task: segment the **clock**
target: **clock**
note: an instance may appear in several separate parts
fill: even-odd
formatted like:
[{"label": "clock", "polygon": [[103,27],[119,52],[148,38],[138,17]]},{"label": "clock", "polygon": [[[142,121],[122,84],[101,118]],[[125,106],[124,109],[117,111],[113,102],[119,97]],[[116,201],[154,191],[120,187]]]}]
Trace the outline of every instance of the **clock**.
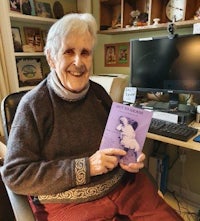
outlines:
[{"label": "clock", "polygon": [[166,12],[167,18],[171,21],[179,21],[184,19],[185,13],[186,4],[186,0],[170,0],[167,4],[166,8]]}]

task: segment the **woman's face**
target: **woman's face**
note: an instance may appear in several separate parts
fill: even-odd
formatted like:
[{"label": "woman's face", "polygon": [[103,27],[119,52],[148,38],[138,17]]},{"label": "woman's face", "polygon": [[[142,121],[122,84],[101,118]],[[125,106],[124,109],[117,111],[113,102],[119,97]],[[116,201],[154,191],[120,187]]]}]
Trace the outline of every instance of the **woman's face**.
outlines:
[{"label": "woman's face", "polygon": [[56,71],[58,77],[65,88],[73,92],[79,92],[83,90],[86,86],[89,80],[92,64],[93,44],[93,40],[89,32],[84,33],[86,34],[75,34],[77,33],[70,34],[65,38],[63,40],[57,56],[53,62],[53,66],[51,65]]}]

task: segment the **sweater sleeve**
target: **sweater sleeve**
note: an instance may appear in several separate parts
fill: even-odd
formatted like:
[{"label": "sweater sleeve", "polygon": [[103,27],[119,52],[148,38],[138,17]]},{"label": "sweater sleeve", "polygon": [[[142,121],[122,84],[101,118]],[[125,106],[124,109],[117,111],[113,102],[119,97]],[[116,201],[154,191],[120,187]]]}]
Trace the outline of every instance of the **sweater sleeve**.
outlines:
[{"label": "sweater sleeve", "polygon": [[[19,194],[28,195],[54,194],[65,191],[71,188],[88,183],[90,181],[89,170],[89,161],[87,157],[73,158],[68,158],[59,156],[52,160],[45,158],[48,154],[44,153],[43,147],[48,137],[52,129],[53,114],[49,110],[50,100],[43,100],[42,103],[37,101],[33,103],[30,99],[29,95],[25,95],[19,105],[11,129],[7,146],[7,151],[2,172],[2,177],[7,186],[15,192]],[[35,111],[39,109],[39,113]],[[57,148],[52,145],[52,148]]]}]

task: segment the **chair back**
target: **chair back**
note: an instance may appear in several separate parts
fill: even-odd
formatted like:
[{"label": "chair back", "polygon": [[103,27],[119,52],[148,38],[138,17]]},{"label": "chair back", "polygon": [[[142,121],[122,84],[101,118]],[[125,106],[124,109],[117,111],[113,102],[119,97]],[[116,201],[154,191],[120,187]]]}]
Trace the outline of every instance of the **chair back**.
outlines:
[{"label": "chair back", "polygon": [[3,99],[1,103],[1,111],[3,126],[5,138],[6,143],[7,142],[9,134],[11,127],[12,122],[14,118],[15,113],[18,105],[22,97],[27,91],[22,91],[18,92],[10,94]]},{"label": "chair back", "polygon": [[[9,135],[11,127],[16,111],[18,105],[21,99],[27,91],[20,91],[22,92],[18,92],[10,94],[3,99],[1,103],[1,113],[5,138],[6,143],[7,142]],[[27,196],[23,195],[19,195],[14,193],[5,185],[10,202],[15,216],[15,220],[18,221],[35,221],[35,216],[34,218],[33,212],[28,201],[28,200]]]}]

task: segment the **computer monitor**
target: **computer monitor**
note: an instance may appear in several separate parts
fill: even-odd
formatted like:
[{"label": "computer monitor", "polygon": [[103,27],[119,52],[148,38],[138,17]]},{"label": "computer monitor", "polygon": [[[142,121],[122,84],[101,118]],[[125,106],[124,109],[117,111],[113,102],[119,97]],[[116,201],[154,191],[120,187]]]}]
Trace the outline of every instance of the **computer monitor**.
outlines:
[{"label": "computer monitor", "polygon": [[192,94],[200,93],[200,35],[194,35],[178,35],[173,38],[165,37],[142,39],[131,39],[130,44],[130,86],[136,87],[138,91],[147,92],[162,92],[172,94],[178,94],[182,93],[187,94],[187,93]]}]

